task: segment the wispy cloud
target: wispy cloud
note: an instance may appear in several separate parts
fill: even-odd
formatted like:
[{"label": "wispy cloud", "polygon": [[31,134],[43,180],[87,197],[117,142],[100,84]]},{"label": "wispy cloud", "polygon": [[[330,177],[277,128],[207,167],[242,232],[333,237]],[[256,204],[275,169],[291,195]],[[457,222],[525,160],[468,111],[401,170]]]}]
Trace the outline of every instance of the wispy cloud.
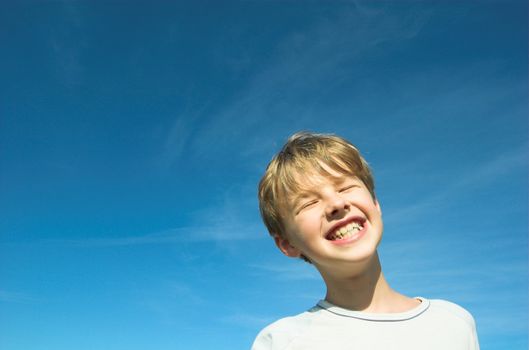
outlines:
[{"label": "wispy cloud", "polygon": [[[181,155],[188,150],[187,148],[191,142],[192,138],[196,132],[197,125],[200,124],[196,122],[202,117],[208,106],[208,102],[203,100],[202,99],[200,105],[196,105],[188,101],[184,109],[176,118],[171,126],[168,130],[160,153],[156,160],[157,165],[163,170],[167,169],[174,165],[178,164]],[[188,90],[188,95],[193,95],[192,87]]]},{"label": "wispy cloud", "polygon": [[82,60],[82,52],[86,44],[83,30],[83,18],[75,2],[68,1],[61,2],[62,21],[58,21],[51,27],[51,31],[48,37],[48,44],[53,54],[53,59],[52,63],[55,69],[55,72],[59,80],[68,87],[74,87],[78,85],[82,82],[85,69]]},{"label": "wispy cloud", "polygon": [[253,329],[257,329],[261,328],[270,323],[278,319],[280,316],[267,316],[257,315],[245,313],[237,313],[222,318],[221,321],[222,322],[239,326]]},{"label": "wispy cloud", "polygon": [[458,179],[452,186],[451,190],[454,191],[461,188],[470,189],[479,188],[489,184],[517,171],[527,167],[529,163],[528,157],[529,153],[528,150],[529,145],[524,143],[521,147],[507,151],[491,159],[487,162],[480,164],[472,169],[468,170],[467,173],[463,174]]},{"label": "wispy cloud", "polygon": [[36,300],[36,298],[27,294],[18,292],[9,291],[4,289],[0,289],[0,302],[13,303],[23,303],[32,302]]},{"label": "wispy cloud", "polygon": [[[205,304],[206,300],[199,289],[185,282],[166,280],[155,286],[150,286],[139,290],[135,290],[132,296],[135,303],[154,315],[167,324],[173,324],[182,323],[186,320],[182,317],[182,312],[200,312],[196,309]],[[189,327],[192,329],[200,327]]]},{"label": "wispy cloud", "polygon": [[258,217],[258,210],[253,186],[236,185],[224,190],[223,194],[214,198],[210,198],[206,206],[196,211],[187,213],[186,224],[182,226],[133,236],[121,234],[115,234],[111,236],[104,236],[100,234],[95,237],[72,239],[62,238],[45,240],[44,243],[61,244],[83,247],[103,247],[126,246],[180,244],[188,242],[222,242],[267,239],[266,230]]},{"label": "wispy cloud", "polygon": [[136,236],[95,238],[73,239],[59,239],[45,240],[50,243],[62,244],[81,247],[103,247],[144,245],[169,244],[178,244],[188,242],[215,242],[241,240],[250,240],[263,238],[259,233],[260,229],[249,227],[251,226],[220,226],[214,227],[213,226],[193,226],[170,229],[159,232]]},{"label": "wispy cloud", "polygon": [[[277,43],[263,69],[252,77],[245,88],[233,97],[232,101],[215,114],[206,118],[189,145],[189,149],[197,155],[210,156],[212,152],[237,152],[240,156],[260,154],[263,150],[267,151],[275,145],[269,135],[277,135],[276,129],[284,130],[285,135],[296,129],[304,129],[312,127],[311,120],[320,120],[323,107],[319,106],[320,97],[332,92],[344,79],[344,71],[351,63],[363,58],[384,43],[406,41],[418,34],[429,17],[429,13],[410,13],[405,16],[390,15],[380,10],[371,10],[366,6],[352,6],[329,18],[321,18],[320,22],[302,32],[292,32]],[[210,144],[202,140],[214,140],[216,146],[213,150]],[[241,142],[233,143],[234,138]]]},{"label": "wispy cloud", "polygon": [[452,198],[456,198],[463,193],[468,193],[485,187],[510,175],[518,173],[525,170],[528,164],[528,154],[527,150],[528,144],[521,147],[507,151],[489,160],[465,169],[458,169],[458,175],[444,180],[442,188],[436,187],[430,192],[423,197],[415,201],[410,205],[392,209],[383,215],[386,222],[393,224],[412,218],[417,217],[433,210],[438,211],[441,206],[445,203],[450,203],[447,199]]},{"label": "wispy cloud", "polygon": [[298,261],[288,261],[281,265],[277,264],[250,264],[249,267],[255,271],[261,271],[267,275],[272,276],[276,279],[293,281],[298,280],[321,280],[320,276],[316,269],[311,265],[300,260]]}]

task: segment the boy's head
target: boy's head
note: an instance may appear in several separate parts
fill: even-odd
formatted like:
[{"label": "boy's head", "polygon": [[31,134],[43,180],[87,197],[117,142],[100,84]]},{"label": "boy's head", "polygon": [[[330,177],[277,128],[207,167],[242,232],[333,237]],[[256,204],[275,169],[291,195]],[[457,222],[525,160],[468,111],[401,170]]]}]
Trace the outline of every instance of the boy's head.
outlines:
[{"label": "boy's head", "polygon": [[259,206],[262,218],[270,234],[274,236],[285,237],[285,218],[292,197],[303,190],[303,186],[310,183],[315,178],[323,176],[329,178],[334,176],[329,169],[334,173],[345,175],[354,176],[361,180],[369,191],[375,201],[374,181],[368,165],[355,146],[343,138],[329,134],[319,134],[304,132],[300,132],[291,136],[281,150],[270,162],[259,184],[258,196],[259,200]]}]

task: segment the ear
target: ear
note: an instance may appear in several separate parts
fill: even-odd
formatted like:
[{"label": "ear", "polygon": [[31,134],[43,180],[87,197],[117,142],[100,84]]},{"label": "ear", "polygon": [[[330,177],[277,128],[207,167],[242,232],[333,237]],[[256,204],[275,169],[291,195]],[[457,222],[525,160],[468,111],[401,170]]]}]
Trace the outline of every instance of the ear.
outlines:
[{"label": "ear", "polygon": [[375,199],[375,205],[379,213],[382,215],[382,213],[380,205],[378,201],[378,200]]},{"label": "ear", "polygon": [[276,245],[283,254],[290,257],[300,257],[301,253],[298,249],[291,245],[288,239],[279,235],[275,234],[273,236]]}]

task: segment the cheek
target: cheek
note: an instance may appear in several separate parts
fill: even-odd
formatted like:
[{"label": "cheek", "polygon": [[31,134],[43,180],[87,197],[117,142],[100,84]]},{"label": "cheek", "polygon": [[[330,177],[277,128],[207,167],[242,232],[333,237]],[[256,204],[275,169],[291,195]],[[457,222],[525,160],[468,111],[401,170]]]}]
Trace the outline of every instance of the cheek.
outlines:
[{"label": "cheek", "polygon": [[297,234],[299,238],[306,241],[307,240],[314,236],[319,236],[321,228],[321,220],[313,217],[309,217],[298,220],[297,225]]}]

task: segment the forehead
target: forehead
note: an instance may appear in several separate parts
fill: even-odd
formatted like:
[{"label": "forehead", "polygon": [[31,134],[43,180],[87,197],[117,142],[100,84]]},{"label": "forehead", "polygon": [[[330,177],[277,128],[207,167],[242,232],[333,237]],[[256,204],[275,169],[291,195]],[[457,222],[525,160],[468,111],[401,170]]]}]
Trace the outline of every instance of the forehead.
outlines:
[{"label": "forehead", "polygon": [[296,184],[295,188],[299,191],[309,190],[312,188],[320,186],[327,183],[337,183],[342,182],[345,178],[350,178],[354,175],[351,173],[345,173],[337,172],[332,170],[328,173],[323,174],[314,172],[308,172],[300,174],[296,174]]},{"label": "forehead", "polygon": [[309,194],[323,185],[328,183],[339,184],[347,180],[358,178],[350,171],[346,171],[345,169],[335,170],[324,164],[321,164],[321,169],[310,168],[303,171],[297,171],[292,174],[292,180],[285,184],[284,193],[287,200],[289,202],[304,195]]}]

